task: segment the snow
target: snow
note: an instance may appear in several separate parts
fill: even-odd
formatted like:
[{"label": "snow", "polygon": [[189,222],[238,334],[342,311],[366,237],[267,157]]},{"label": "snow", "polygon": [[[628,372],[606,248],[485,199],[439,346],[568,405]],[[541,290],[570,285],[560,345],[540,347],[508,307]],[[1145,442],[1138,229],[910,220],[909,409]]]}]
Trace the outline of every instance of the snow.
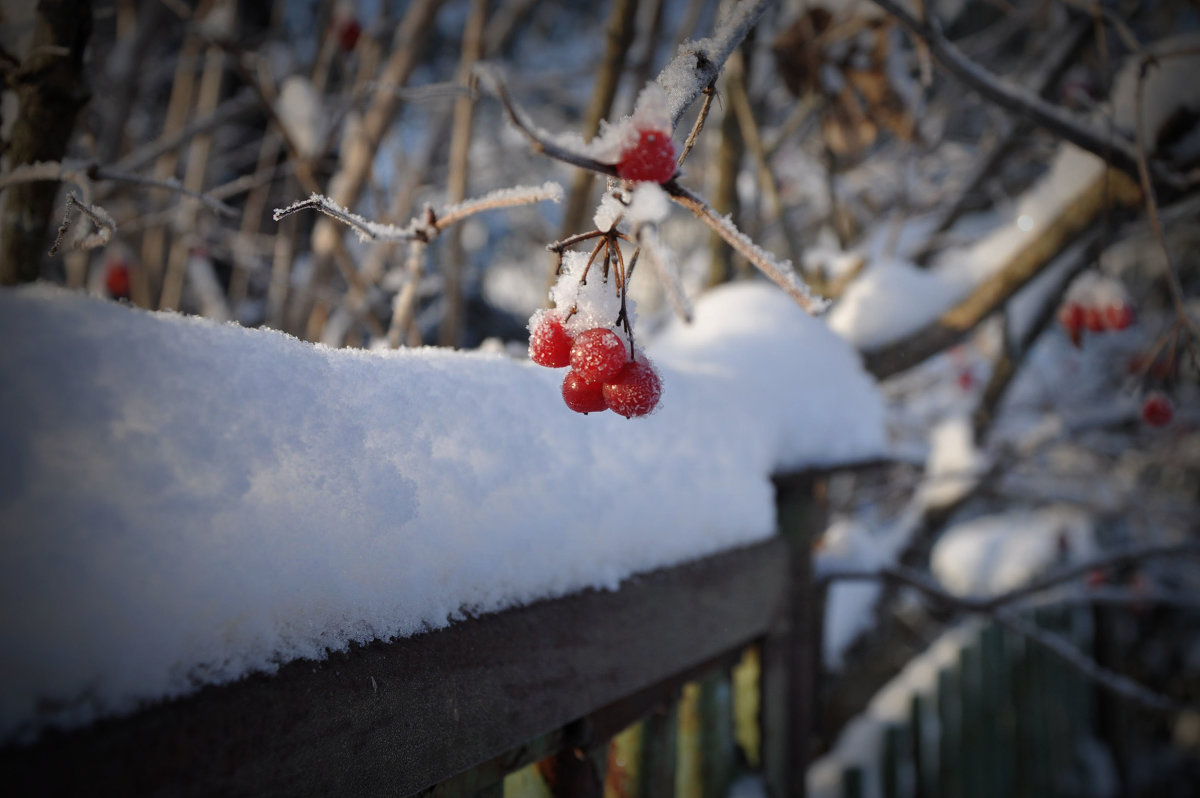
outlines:
[{"label": "snow", "polygon": [[959,293],[939,275],[904,261],[893,259],[874,263],[857,279],[850,284],[842,297],[828,314],[828,325],[857,347],[865,350],[877,347],[916,331],[953,304]]},{"label": "snow", "polygon": [[1061,560],[1082,561],[1095,556],[1098,552],[1092,537],[1091,521],[1084,511],[1068,505],[1052,505],[1036,510],[1021,509],[974,519],[957,525],[946,531],[936,544],[931,555],[931,570],[940,583],[953,594],[984,597],[1009,591],[1025,584]]},{"label": "snow", "polygon": [[775,526],[771,473],[878,457],[886,449],[881,398],[851,348],[771,286],[753,282],[717,289],[697,300],[694,325],[673,324],[647,348],[663,374],[667,398],[653,418],[631,421],[610,414],[576,415],[564,408],[558,391],[562,373],[498,355],[428,349],[376,352],[326,349],[271,332],[141,311],[43,286],[0,292],[0,332],[10,344],[1,351],[0,438],[10,468],[0,490],[0,739],[29,739],[48,726],[70,727],[300,658],[319,658],[352,642],[412,635],[465,617],[591,587],[612,589],[632,574],[763,539]]}]

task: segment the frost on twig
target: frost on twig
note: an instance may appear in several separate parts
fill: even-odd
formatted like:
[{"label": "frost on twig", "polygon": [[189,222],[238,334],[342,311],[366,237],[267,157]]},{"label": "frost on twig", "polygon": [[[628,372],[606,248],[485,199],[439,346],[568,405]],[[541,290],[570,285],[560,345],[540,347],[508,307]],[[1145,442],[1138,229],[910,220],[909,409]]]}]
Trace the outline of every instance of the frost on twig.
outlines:
[{"label": "frost on twig", "polygon": [[361,241],[410,241],[419,237],[412,223],[407,227],[401,228],[393,225],[373,222],[347,209],[324,195],[314,193],[307,199],[298,201],[284,208],[276,208],[273,212],[273,220],[278,221],[301,210],[310,209],[318,211],[354,229]]},{"label": "frost on twig", "polygon": [[61,247],[66,235],[71,227],[73,209],[78,208],[81,214],[87,217],[95,227],[92,232],[78,237],[72,244],[73,249],[88,250],[107,245],[116,229],[116,224],[108,212],[101,207],[79,199],[74,193],[70,192],[66,196],[66,208],[62,224],[59,226],[56,237],[49,251],[50,256],[56,254]]},{"label": "frost on twig", "polygon": [[542,201],[560,202],[563,192],[559,184],[549,181],[540,186],[534,187],[519,186],[497,190],[485,195],[448,206],[440,216],[429,210],[423,215],[414,218],[404,227],[371,221],[351,211],[322,194],[314,193],[307,199],[298,201],[284,208],[276,208],[272,214],[275,222],[304,209],[316,210],[351,227],[363,241],[393,242],[416,241],[428,243],[450,225],[482,211],[531,204]]},{"label": "frost on twig", "polygon": [[676,202],[685,207],[787,293],[810,315],[818,315],[828,307],[830,301],[815,294],[803,280],[789,261],[780,261],[756,244],[735,226],[728,217],[719,216],[704,200],[676,183],[663,186]]}]

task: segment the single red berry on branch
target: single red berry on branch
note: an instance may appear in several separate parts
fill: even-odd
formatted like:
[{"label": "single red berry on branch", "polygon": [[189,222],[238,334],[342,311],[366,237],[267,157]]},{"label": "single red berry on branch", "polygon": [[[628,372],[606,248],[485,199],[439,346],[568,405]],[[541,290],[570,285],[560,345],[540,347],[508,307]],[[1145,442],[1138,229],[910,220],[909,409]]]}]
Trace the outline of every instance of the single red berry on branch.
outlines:
[{"label": "single red berry on branch", "polygon": [[572,411],[585,414],[604,411],[608,408],[603,392],[604,387],[601,383],[591,382],[582,378],[579,374],[572,370],[567,372],[562,385],[562,396],[565,403]]},{"label": "single red berry on branch", "polygon": [[1078,302],[1068,301],[1061,306],[1058,313],[1058,320],[1074,346],[1079,347],[1081,340],[1081,336],[1084,325],[1084,309]]},{"label": "single red berry on branch", "polygon": [[1173,417],[1173,407],[1169,398],[1162,393],[1154,392],[1146,397],[1141,408],[1141,415],[1144,422],[1150,426],[1159,427],[1167,425]]},{"label": "single red berry on branch", "polygon": [[534,324],[529,339],[529,356],[532,361],[540,365],[552,368],[557,368],[569,365],[573,338],[565,328],[561,320],[553,315],[545,313]]},{"label": "single red berry on branch", "polygon": [[343,51],[348,52],[352,51],[355,47],[362,33],[362,28],[360,23],[353,17],[343,19],[339,22],[336,31],[339,45]]},{"label": "single red berry on branch", "polygon": [[603,385],[603,395],[608,408],[619,414],[628,418],[644,416],[650,413],[658,406],[662,390],[660,377],[650,364],[641,360],[630,362],[622,368],[618,374]]},{"label": "single red berry on branch", "polygon": [[593,328],[577,335],[570,350],[570,365],[579,376],[590,382],[602,383],[615,376],[629,360],[624,341],[614,332],[606,328]]},{"label": "single red berry on branch", "polygon": [[112,297],[118,299],[127,299],[130,295],[130,280],[129,267],[122,261],[114,261],[107,265],[105,271],[105,287],[108,294]]},{"label": "single red berry on branch", "polygon": [[637,142],[622,152],[616,165],[618,176],[625,180],[663,183],[670,179],[676,171],[675,148],[670,136],[669,132],[649,129],[639,129]]}]

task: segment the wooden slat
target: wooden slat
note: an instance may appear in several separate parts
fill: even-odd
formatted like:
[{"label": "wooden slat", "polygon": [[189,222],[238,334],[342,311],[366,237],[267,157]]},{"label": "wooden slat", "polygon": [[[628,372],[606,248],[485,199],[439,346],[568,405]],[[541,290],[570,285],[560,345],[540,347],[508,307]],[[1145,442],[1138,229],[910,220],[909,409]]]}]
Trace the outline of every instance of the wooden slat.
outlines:
[{"label": "wooden slat", "polygon": [[0,749],[0,782],[10,794],[67,795],[408,795],[540,738],[559,744],[553,730],[761,637],[776,622],[786,600],[789,559],[786,544],[776,539],[633,579],[616,592],[591,591],[458,623],[444,630],[390,643],[357,647],[321,662],[294,661],[273,675],[251,677],[231,685],[205,688],[189,697],[159,705],[126,719],[102,722],[75,733],[49,735],[35,747]]}]

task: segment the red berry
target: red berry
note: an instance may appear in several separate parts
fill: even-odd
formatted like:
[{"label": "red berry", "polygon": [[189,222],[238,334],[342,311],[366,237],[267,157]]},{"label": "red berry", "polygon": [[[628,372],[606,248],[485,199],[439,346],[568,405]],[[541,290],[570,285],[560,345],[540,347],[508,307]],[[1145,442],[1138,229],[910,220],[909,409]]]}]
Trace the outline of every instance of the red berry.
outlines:
[{"label": "red berry", "polygon": [[107,264],[105,275],[105,287],[108,294],[114,298],[128,298],[130,294],[130,278],[128,266],[124,262],[118,261]]},{"label": "red berry", "polygon": [[342,50],[346,52],[352,51],[355,47],[362,33],[362,28],[359,22],[353,18],[347,18],[340,23],[337,30],[337,35],[339,44]]},{"label": "red berry", "polygon": [[642,361],[633,361],[624,366],[618,374],[603,386],[603,395],[609,409],[627,418],[647,415],[657,407],[661,396],[661,381],[659,375],[649,363]]},{"label": "red berry", "polygon": [[1107,327],[1104,315],[1099,308],[1091,307],[1083,308],[1083,316],[1084,324],[1089,331],[1096,333],[1104,331]]},{"label": "red berry", "polygon": [[570,366],[582,378],[590,382],[603,383],[617,374],[629,359],[623,340],[611,330],[604,328],[593,328],[578,335],[575,339],[570,352]]},{"label": "red berry", "polygon": [[561,320],[551,314],[543,314],[535,323],[531,332],[529,343],[529,356],[532,361],[546,367],[556,368],[569,365],[573,338],[565,329]]},{"label": "red berry", "polygon": [[1084,309],[1078,302],[1070,301],[1062,305],[1058,314],[1058,320],[1072,342],[1077,348],[1080,344],[1081,334],[1084,323]]},{"label": "red berry", "polygon": [[600,383],[587,381],[572,370],[567,372],[562,385],[562,396],[565,403],[571,410],[585,414],[592,412],[600,412],[606,410],[607,406],[603,391],[604,386]]},{"label": "red berry", "polygon": [[619,177],[626,180],[662,183],[670,179],[676,171],[675,148],[668,132],[656,130],[643,129],[638,131],[638,140],[636,144],[623,151],[616,166]]},{"label": "red berry", "polygon": [[1150,426],[1159,427],[1167,425],[1173,417],[1173,408],[1169,399],[1163,394],[1156,392],[1146,396],[1142,406],[1141,413],[1143,421]]},{"label": "red berry", "polygon": [[1134,320],[1134,315],[1132,310],[1126,303],[1110,304],[1104,308],[1104,319],[1108,328],[1119,331],[1124,330],[1131,326]]}]

